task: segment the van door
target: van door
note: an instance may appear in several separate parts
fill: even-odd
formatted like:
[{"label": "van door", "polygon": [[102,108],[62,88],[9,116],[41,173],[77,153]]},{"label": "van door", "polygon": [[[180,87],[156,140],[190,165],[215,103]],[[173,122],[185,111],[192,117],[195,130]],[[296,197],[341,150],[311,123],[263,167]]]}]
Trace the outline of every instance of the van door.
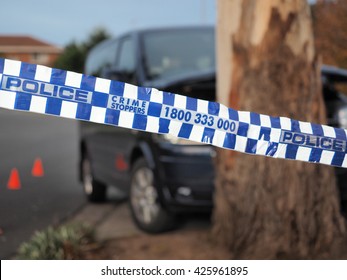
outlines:
[{"label": "van door", "polygon": [[116,68],[119,76],[119,80],[123,82],[134,84],[137,84],[136,69],[136,58],[135,43],[133,37],[129,36],[120,39],[119,44],[119,50],[117,58]]},{"label": "van door", "polygon": [[[90,158],[95,179],[100,182],[107,185],[113,185],[121,189],[128,187],[130,162],[130,155],[136,144],[136,139],[135,132],[128,129],[106,125],[95,124],[91,123],[83,123],[81,126],[83,136]],[[108,57],[109,61],[103,64],[104,67],[100,73],[102,78],[117,80],[124,82],[132,82],[136,80],[135,75],[136,64],[135,49],[131,35],[117,40],[111,46],[111,44],[104,48],[100,48],[100,53],[95,54],[96,57],[103,58]]]}]

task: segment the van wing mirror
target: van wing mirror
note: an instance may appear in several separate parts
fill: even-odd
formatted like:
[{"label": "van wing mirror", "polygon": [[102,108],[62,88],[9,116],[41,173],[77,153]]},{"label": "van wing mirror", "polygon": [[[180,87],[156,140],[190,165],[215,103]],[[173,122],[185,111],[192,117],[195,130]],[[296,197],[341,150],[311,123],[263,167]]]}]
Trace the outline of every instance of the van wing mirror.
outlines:
[{"label": "van wing mirror", "polygon": [[126,73],[113,67],[114,68],[107,68],[103,70],[102,75],[105,78],[113,80],[122,80],[126,79]]},{"label": "van wing mirror", "polygon": [[114,68],[106,68],[108,69],[104,69],[103,74],[102,72],[104,78],[112,80],[116,80],[127,83],[127,82],[131,82],[133,77],[134,73],[131,73],[125,70],[121,70]]}]

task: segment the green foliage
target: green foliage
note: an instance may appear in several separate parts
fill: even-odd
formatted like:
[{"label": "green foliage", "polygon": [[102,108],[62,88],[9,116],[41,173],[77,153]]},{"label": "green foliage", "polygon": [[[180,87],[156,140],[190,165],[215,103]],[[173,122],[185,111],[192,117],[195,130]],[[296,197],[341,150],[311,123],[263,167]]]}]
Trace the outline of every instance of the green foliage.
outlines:
[{"label": "green foliage", "polygon": [[85,56],[86,56],[85,52],[81,46],[80,46],[74,42],[69,44],[68,44],[65,48],[63,52],[58,58],[54,65],[54,67],[61,69],[73,71],[81,73],[83,71]]},{"label": "green foliage", "polygon": [[110,36],[108,32],[104,29],[102,28],[98,28],[100,29],[95,29],[89,36],[89,37],[86,42],[82,43],[84,48],[87,52],[97,44],[102,41],[106,39],[110,38]]},{"label": "green foliage", "polygon": [[17,259],[42,260],[50,260],[73,259],[78,258],[82,250],[83,245],[90,243],[94,240],[94,234],[91,228],[80,224],[71,224],[67,225],[64,225],[57,228],[49,227],[43,231],[36,232],[29,242],[24,243],[19,247]]},{"label": "green foliage", "polygon": [[110,37],[107,31],[101,28],[95,30],[91,33],[86,41],[79,44],[75,42],[69,43],[64,49],[63,53],[59,56],[54,65],[55,69],[56,68],[82,73],[84,68],[84,64],[88,53],[90,49],[100,42]]}]

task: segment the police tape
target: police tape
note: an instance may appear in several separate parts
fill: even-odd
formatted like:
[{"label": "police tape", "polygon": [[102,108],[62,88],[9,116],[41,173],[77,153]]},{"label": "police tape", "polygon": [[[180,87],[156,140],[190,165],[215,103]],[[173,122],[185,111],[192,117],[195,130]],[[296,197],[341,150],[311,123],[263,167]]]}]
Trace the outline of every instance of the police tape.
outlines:
[{"label": "police tape", "polygon": [[212,145],[245,153],[280,158],[323,164],[347,168],[347,130],[295,120],[284,117],[273,117],[257,113],[233,110],[221,104],[170,93],[151,88],[138,87],[130,84],[47,67],[43,66],[5,59],[0,59],[0,107],[15,110],[26,111],[116,126],[155,133],[172,135],[176,137]]}]

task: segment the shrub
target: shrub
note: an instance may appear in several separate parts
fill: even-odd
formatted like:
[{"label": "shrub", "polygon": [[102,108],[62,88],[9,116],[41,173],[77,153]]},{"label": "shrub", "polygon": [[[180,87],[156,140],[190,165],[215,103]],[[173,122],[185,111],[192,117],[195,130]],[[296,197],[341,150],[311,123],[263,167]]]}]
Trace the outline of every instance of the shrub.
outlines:
[{"label": "shrub", "polygon": [[60,226],[57,228],[49,227],[45,230],[36,232],[30,240],[19,247],[17,259],[44,260],[76,259],[80,258],[83,246],[94,241],[94,234],[91,228],[81,224],[69,224]]}]

